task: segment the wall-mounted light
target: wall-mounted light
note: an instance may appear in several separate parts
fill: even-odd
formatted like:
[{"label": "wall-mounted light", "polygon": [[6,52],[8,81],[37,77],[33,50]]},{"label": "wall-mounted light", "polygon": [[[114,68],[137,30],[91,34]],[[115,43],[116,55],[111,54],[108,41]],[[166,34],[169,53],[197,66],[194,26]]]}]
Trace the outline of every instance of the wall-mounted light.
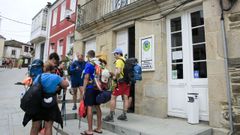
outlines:
[{"label": "wall-mounted light", "polygon": [[71,19],[71,15],[73,11],[70,9],[66,9],[65,14],[65,19],[70,22],[74,24],[75,24],[75,21]]}]

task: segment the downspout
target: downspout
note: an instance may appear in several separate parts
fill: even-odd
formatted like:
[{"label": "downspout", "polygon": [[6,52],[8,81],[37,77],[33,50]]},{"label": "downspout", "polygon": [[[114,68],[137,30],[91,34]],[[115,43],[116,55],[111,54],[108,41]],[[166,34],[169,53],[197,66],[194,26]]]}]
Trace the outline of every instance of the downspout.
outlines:
[{"label": "downspout", "polygon": [[229,77],[228,64],[228,46],[227,42],[225,26],[224,15],[224,11],[227,11],[231,9],[233,5],[233,3],[231,3],[231,7],[227,8],[229,9],[224,9],[223,6],[223,0],[220,0],[221,12],[221,25],[222,33],[224,54],[224,62],[225,72],[226,80],[227,90],[226,88],[227,95],[228,105],[229,121],[230,131],[229,135],[232,135],[234,131],[233,120],[232,104],[231,89]]}]

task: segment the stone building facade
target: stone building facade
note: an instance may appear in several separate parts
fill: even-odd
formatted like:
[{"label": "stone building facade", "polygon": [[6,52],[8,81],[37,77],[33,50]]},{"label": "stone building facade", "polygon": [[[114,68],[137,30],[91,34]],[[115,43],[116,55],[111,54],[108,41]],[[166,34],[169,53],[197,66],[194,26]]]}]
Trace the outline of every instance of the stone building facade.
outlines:
[{"label": "stone building facade", "polygon": [[[86,53],[87,50],[93,49],[98,53],[106,53],[108,57],[109,68],[112,69],[114,60],[111,53],[116,47],[121,47],[129,57],[137,57],[143,68],[143,81],[139,82],[135,85],[135,113],[150,116],[164,118],[170,116],[183,118],[187,118],[188,112],[187,104],[189,93],[198,93],[200,114],[199,116],[200,120],[207,121],[211,127],[229,127],[227,115],[227,107],[226,80],[224,64],[223,41],[220,17],[221,19],[221,10],[219,0],[135,0],[123,0],[119,4],[119,0],[93,0],[79,0],[77,26],[75,36],[74,52],[79,52]],[[240,29],[240,2],[236,2],[230,11],[224,12],[225,24],[229,54],[229,68],[231,81],[232,91],[234,118],[235,126],[239,125],[239,108],[240,102],[239,94],[240,88],[239,79],[240,47],[239,43]],[[224,1],[224,6],[228,5],[228,1]]]}]

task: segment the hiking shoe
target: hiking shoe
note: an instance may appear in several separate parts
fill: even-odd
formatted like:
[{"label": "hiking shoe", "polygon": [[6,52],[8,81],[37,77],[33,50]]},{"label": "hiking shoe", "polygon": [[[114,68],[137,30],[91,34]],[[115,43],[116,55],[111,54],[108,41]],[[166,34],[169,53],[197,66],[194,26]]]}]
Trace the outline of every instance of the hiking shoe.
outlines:
[{"label": "hiking shoe", "polygon": [[75,104],[72,109],[72,110],[76,110],[77,108],[77,106]]},{"label": "hiking shoe", "polygon": [[119,115],[121,116],[118,116],[117,120],[118,118],[118,120],[127,121],[127,116],[123,114]]},{"label": "hiking shoe", "polygon": [[103,121],[108,122],[114,122],[113,116],[111,116],[110,114],[108,115],[104,118],[103,117]]}]

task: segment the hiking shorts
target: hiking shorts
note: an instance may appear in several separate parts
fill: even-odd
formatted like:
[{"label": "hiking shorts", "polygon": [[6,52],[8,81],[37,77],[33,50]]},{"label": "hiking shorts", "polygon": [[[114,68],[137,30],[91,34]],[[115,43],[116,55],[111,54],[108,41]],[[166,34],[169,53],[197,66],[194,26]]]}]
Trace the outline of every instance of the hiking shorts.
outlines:
[{"label": "hiking shorts", "polygon": [[85,106],[88,106],[101,105],[96,102],[96,98],[100,92],[99,90],[96,90],[88,88],[87,90],[86,88],[86,91],[84,95],[84,100]]},{"label": "hiking shorts", "polygon": [[113,91],[112,95],[116,96],[123,95],[129,96],[130,94],[130,85],[125,82],[118,82],[118,85],[117,86]]},{"label": "hiking shorts", "polygon": [[71,87],[73,88],[77,88],[81,86],[83,86],[83,81],[82,80],[74,81],[71,80]]}]

